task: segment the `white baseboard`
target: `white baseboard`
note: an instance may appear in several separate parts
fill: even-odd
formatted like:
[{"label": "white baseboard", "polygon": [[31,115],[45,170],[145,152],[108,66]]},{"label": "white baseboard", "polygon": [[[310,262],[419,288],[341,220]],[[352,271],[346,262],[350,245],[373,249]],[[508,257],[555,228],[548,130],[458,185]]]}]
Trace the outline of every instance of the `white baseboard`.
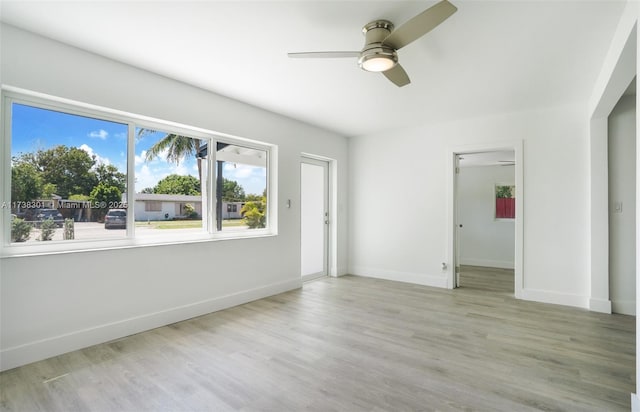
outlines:
[{"label": "white baseboard", "polygon": [[97,344],[106,342],[166,325],[214,312],[301,287],[302,283],[301,278],[277,283],[235,293],[136,317],[97,326],[4,349],[0,351],[0,370],[6,370]]},{"label": "white baseboard", "polygon": [[611,314],[612,312],[612,303],[609,299],[589,298],[589,309],[592,311]]},{"label": "white baseboard", "polygon": [[510,261],[503,261],[482,259],[464,258],[460,258],[460,265],[465,265],[485,267],[507,269],[514,269],[515,267],[514,262]]},{"label": "white baseboard", "polygon": [[331,272],[334,277],[339,277],[348,274],[348,268],[343,266],[338,266],[338,267],[334,269],[333,268]]},{"label": "white baseboard", "polygon": [[612,312],[622,314],[634,316],[636,315],[636,302],[631,300],[615,300],[611,302],[611,308]]},{"label": "white baseboard", "polygon": [[355,275],[366,277],[376,278],[403,282],[435,287],[446,288],[447,286],[447,279],[445,274],[437,276],[420,273],[401,272],[367,267],[356,266],[351,268],[349,273]]},{"label": "white baseboard", "polygon": [[590,308],[589,303],[589,298],[585,296],[560,293],[552,291],[529,289],[525,287],[522,291],[521,298],[525,300],[535,301],[545,303],[557,304],[561,305],[570,306],[588,309]]}]

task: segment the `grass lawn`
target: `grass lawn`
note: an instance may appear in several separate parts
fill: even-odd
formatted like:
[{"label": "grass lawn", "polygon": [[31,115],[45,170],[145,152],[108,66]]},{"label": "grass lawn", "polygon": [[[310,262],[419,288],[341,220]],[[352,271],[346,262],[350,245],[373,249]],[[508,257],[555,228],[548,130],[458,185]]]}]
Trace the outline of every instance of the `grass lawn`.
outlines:
[{"label": "grass lawn", "polygon": [[[149,227],[153,229],[179,229],[202,228],[202,220],[178,220],[174,221],[168,220],[166,221],[135,222],[137,227]],[[240,219],[235,219],[233,220],[223,220],[223,227],[236,227],[245,226],[244,220]]]}]

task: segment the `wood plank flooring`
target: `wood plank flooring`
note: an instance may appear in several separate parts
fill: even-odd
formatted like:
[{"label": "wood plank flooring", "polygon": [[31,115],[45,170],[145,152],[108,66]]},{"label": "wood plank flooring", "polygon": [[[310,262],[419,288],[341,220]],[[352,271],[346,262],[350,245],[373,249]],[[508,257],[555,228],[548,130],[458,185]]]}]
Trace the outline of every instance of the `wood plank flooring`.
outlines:
[{"label": "wood plank flooring", "polygon": [[462,272],[461,288],[454,291],[353,276],[309,282],[297,290],[21,367],[0,374],[0,408],[4,411],[452,411],[465,410],[494,411],[564,410],[571,411],[629,411],[631,393],[635,391],[635,317],[599,314],[573,308],[515,300],[513,296],[513,272],[467,267]]}]

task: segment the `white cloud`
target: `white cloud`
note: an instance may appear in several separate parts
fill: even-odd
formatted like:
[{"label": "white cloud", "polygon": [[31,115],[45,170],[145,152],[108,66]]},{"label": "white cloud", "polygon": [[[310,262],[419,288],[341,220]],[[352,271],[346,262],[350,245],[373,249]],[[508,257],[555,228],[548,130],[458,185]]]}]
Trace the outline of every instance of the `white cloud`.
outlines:
[{"label": "white cloud", "polygon": [[177,165],[175,164],[168,164],[169,174],[188,175],[190,174],[187,168],[184,164],[180,163],[182,164]]},{"label": "white cloud", "polygon": [[96,161],[96,165],[101,164],[107,165],[111,164],[110,160],[106,157],[102,157],[94,151],[91,147],[86,144],[83,144],[78,148],[88,153],[93,159],[94,157]]},{"label": "white cloud", "polygon": [[178,165],[170,163],[158,163],[151,165],[142,161],[139,165],[138,163],[135,172],[135,188],[136,192],[139,192],[146,188],[150,188],[155,187],[158,182],[164,178],[172,174],[197,176],[197,172],[193,173],[189,171],[190,168],[183,164]]},{"label": "white cloud", "polygon": [[263,172],[265,169],[261,167],[257,167],[244,164],[225,163],[224,167],[225,175],[228,179],[235,180],[242,179],[246,179],[253,176],[264,176]]},{"label": "white cloud", "polygon": [[88,133],[88,136],[92,138],[98,138],[104,140],[108,137],[109,133],[103,129],[102,129],[95,131],[90,131],[92,132]]},{"label": "white cloud", "polygon": [[148,165],[143,164],[141,168],[136,170],[135,183],[135,191],[139,192],[146,188],[154,187],[159,179],[158,176],[149,169]]},{"label": "white cloud", "polygon": [[244,189],[246,194],[261,194],[266,186],[266,168],[242,164],[225,163],[223,173],[225,178],[237,181]]},{"label": "white cloud", "polygon": [[147,151],[145,150],[144,150],[139,154],[141,155],[135,155],[134,160],[135,158],[135,165],[137,166],[142,164],[145,163],[145,159]]}]

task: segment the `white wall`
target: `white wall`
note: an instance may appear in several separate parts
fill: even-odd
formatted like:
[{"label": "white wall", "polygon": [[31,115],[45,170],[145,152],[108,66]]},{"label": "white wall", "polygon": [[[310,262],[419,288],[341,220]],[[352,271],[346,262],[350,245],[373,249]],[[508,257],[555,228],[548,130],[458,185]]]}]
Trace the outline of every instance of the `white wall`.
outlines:
[{"label": "white wall", "polygon": [[[634,77],[637,77],[637,67],[640,59],[637,24],[640,13],[640,2],[628,1],[615,33],[589,101],[590,133],[590,162],[589,166],[590,178],[590,225],[589,229],[590,241],[590,278],[591,288],[590,309],[610,313],[611,305],[609,298],[608,195],[607,118]],[[640,412],[640,337],[640,319],[636,316],[636,392],[631,395],[632,411]],[[640,212],[636,206],[636,244],[635,257],[640,253],[640,227]],[[640,260],[636,259],[636,297],[640,292],[640,283],[637,278],[640,271]],[[636,168],[636,205],[638,204],[640,193],[638,186],[640,169]],[[637,143],[638,139],[636,134],[636,164],[640,163],[640,154]],[[640,301],[636,299],[636,314],[640,309]],[[636,132],[638,129],[638,116],[636,116]],[[639,98],[636,94],[636,106]]]},{"label": "white wall", "polygon": [[[636,163],[636,95],[623,97],[612,111],[608,121],[609,221],[609,291],[613,312],[631,315],[635,315],[636,251]],[[622,206],[616,210],[616,205]]]},{"label": "white wall", "polygon": [[[347,265],[346,225],[347,195],[346,167],[347,141],[342,137],[275,114],[125,65],[4,25],[1,34],[1,71],[4,84],[101,106],[172,121],[278,145],[278,235],[269,237],[36,256],[0,258],[0,354],[2,370],[8,368],[111,339],[300,286],[300,195],[299,166],[301,152],[312,153],[334,159],[337,165],[337,273],[345,273]],[[284,207],[288,198],[292,200],[291,209]],[[251,251],[252,259],[246,259],[247,251]]]},{"label": "white wall", "polygon": [[589,294],[588,261],[588,125],[586,104],[463,120],[353,138],[349,142],[350,228],[349,247],[349,271],[354,274],[407,281],[446,287],[447,272],[441,269],[441,262],[448,263],[447,190],[448,156],[452,147],[518,140],[523,142],[524,205],[518,212],[523,214],[524,232],[523,298],[582,307],[587,307]]},{"label": "white wall", "polygon": [[459,249],[461,265],[469,265],[513,269],[515,260],[515,220],[495,219],[495,184],[502,184],[515,185],[515,166],[478,166],[476,167],[462,167],[458,176],[458,211],[459,223],[464,226],[458,231],[460,238]]}]

